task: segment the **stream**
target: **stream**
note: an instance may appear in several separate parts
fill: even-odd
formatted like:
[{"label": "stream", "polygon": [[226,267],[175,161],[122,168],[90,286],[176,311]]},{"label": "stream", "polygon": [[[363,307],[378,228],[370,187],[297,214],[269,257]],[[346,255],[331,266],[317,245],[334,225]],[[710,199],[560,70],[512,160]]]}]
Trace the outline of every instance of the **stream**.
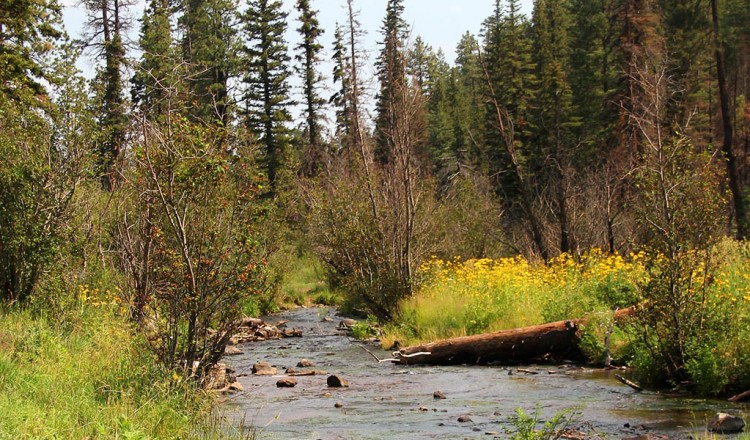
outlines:
[{"label": "stream", "polygon": [[[694,434],[703,435],[706,421],[719,411],[748,416],[747,405],[715,400],[680,398],[654,392],[637,392],[617,381],[613,371],[584,368],[572,365],[554,366],[405,366],[378,362],[360,346],[364,346],[380,359],[389,358],[391,354],[374,345],[353,340],[336,328],[342,318],[334,316],[335,311],[324,308],[299,308],[266,318],[267,323],[286,319],[288,327],[303,330],[303,337],[247,343],[239,346],[244,354],[226,357],[225,362],[234,368],[245,391],[229,397],[224,405],[225,412],[236,422],[253,427],[259,439],[439,439],[506,438],[506,431],[515,429],[510,420],[518,407],[527,413],[539,412],[540,420],[547,420],[560,411],[577,409],[579,413],[573,426],[583,432],[614,438],[631,438],[648,433],[676,438],[688,438]],[[302,358],[315,362],[314,369],[327,371],[326,375],[294,377],[299,383],[293,388],[277,388],[276,383],[287,367],[294,367]],[[279,376],[252,376],[252,365],[259,361],[267,361],[278,368]],[[346,388],[327,388],[327,374],[338,374],[351,384]],[[439,389],[446,399],[435,399],[432,394]],[[458,422],[459,416],[469,415],[471,422]],[[333,322],[322,322],[323,316],[331,316]],[[539,374],[518,372],[519,367]]]}]

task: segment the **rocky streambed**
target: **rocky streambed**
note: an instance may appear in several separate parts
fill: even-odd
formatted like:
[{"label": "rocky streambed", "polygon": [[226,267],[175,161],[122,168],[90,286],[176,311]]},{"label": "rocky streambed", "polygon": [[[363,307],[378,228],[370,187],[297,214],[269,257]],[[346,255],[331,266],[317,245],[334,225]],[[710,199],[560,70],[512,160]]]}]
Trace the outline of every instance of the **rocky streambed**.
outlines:
[{"label": "rocky streambed", "polygon": [[[505,438],[514,425],[510,421],[518,407],[529,413],[539,412],[541,420],[548,420],[558,412],[577,408],[580,414],[569,433],[571,438],[582,438],[581,433],[610,438],[688,438],[705,432],[706,423],[718,410],[746,416],[748,409],[746,405],[714,400],[680,398],[652,392],[637,392],[614,379],[617,372],[584,368],[573,365],[553,366],[454,366],[446,367],[414,366],[406,367],[380,362],[338,328],[341,318],[333,316],[334,311],[322,308],[300,308],[277,315],[266,321],[285,320],[287,328],[302,330],[302,337],[252,342],[240,345],[242,353],[227,357],[226,362],[235,369],[244,392],[229,397],[225,404],[226,412],[237,421],[253,427],[261,439],[426,439]],[[275,368],[277,374],[253,375],[253,366],[263,362]],[[328,378],[334,374],[348,382],[347,387],[329,387]],[[370,343],[364,347],[382,360],[391,356]],[[289,369],[316,374],[288,376],[284,373]],[[277,386],[286,377],[296,381],[295,386]],[[302,367],[297,366],[303,359],[310,361]]]}]

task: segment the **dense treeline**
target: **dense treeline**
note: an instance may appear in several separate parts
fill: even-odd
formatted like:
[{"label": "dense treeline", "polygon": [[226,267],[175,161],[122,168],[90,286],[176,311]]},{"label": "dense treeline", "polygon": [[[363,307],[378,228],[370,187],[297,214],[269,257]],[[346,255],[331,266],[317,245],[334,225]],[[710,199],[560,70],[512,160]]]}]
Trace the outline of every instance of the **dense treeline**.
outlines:
[{"label": "dense treeline", "polygon": [[[356,5],[348,0],[348,19],[333,29],[321,29],[313,1],[297,0],[291,11],[279,0],[250,0],[239,6],[228,0],[149,0],[139,25],[138,56],[133,60],[123,43],[128,3],[120,0],[87,0],[88,24],[85,45],[98,59],[96,76],[87,83],[73,65],[83,45],[64,36],[57,1],[20,1],[0,4],[0,248],[2,301],[64,307],[64,294],[83,280],[103,279],[118,288],[133,320],[158,333],[153,346],[166,366],[180,365],[198,375],[219,359],[245,303],[272,293],[282,267],[283,241],[305,241],[330,268],[331,282],[345,287],[354,306],[387,321],[398,315],[399,301],[412,293],[417,268],[429,255],[479,257],[518,254],[544,262],[562,253],[579,255],[594,247],[622,256],[635,249],[648,249],[672,267],[651,278],[649,303],[686,313],[677,345],[663,348],[668,359],[698,329],[693,312],[676,299],[686,270],[699,265],[708,273],[710,247],[723,235],[747,239],[750,130],[750,6],[741,0],[535,0],[531,17],[521,14],[518,0],[497,0],[479,35],[465,34],[457,45],[455,64],[411,32],[403,17],[405,1],[388,0],[380,32],[373,114],[371,120]],[[326,95],[322,60],[331,60],[334,93]],[[296,22],[300,42],[292,48],[283,35]],[[319,40],[323,32],[334,33],[334,46],[325,49]],[[679,378],[683,353],[669,372]],[[299,94],[291,86],[295,74],[302,86]],[[304,109],[298,121],[292,119],[294,106]]]}]

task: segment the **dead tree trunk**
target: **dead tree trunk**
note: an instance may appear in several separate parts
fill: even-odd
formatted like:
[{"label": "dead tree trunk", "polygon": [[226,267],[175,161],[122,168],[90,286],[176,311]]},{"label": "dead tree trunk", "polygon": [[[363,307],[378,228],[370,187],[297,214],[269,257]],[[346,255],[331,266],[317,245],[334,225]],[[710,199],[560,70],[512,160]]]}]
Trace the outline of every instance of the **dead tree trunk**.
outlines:
[{"label": "dead tree trunk", "polygon": [[[489,333],[455,338],[404,348],[394,353],[394,362],[407,365],[418,364],[441,365],[503,363],[516,363],[521,362],[568,359],[581,361],[582,357],[578,344],[580,337],[580,325],[585,323],[585,319],[575,319]],[[616,321],[632,315],[635,311],[634,307],[616,311],[613,316]]]}]

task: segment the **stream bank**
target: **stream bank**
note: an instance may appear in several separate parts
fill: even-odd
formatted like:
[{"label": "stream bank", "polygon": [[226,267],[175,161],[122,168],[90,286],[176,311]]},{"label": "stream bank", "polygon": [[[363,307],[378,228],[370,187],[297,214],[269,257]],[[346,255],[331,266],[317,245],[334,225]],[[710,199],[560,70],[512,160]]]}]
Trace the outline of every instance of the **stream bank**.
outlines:
[{"label": "stream bank", "polygon": [[[245,391],[228,399],[224,407],[235,419],[255,428],[261,439],[400,439],[431,438],[450,439],[507,437],[503,433],[514,426],[508,421],[518,407],[531,414],[538,408],[542,420],[547,420],[558,412],[578,408],[581,413],[575,426],[586,432],[603,434],[610,438],[631,438],[649,434],[681,438],[703,433],[706,421],[719,411],[747,416],[747,406],[718,400],[679,398],[653,392],[636,392],[613,377],[618,372],[585,368],[572,365],[552,366],[526,366],[522,368],[539,374],[520,373],[516,367],[498,366],[403,366],[377,362],[360,345],[336,329],[341,318],[333,316],[335,311],[324,308],[300,308],[276,315],[266,321],[285,320],[287,327],[303,330],[303,337],[247,343],[239,346],[244,353],[226,358],[226,362],[234,368]],[[325,370],[328,374],[295,377],[298,383],[294,388],[277,388],[276,383],[287,368],[294,368],[302,358],[314,362],[314,370]],[[264,360],[278,368],[279,376],[253,376],[252,365]],[[350,386],[345,388],[328,388],[326,381],[329,374],[337,374],[348,380]],[[390,357],[390,353],[372,345],[366,345],[380,359]],[[437,400],[432,394],[440,390],[446,398]],[[468,414],[470,421],[459,422],[459,418]],[[324,316],[330,316],[333,321],[323,321]]]}]

